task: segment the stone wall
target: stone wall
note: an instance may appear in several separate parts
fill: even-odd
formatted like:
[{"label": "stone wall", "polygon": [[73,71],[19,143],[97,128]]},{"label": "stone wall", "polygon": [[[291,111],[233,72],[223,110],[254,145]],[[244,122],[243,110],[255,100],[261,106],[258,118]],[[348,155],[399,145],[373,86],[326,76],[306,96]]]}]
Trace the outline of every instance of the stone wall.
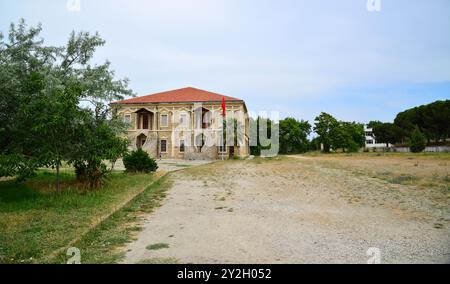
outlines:
[{"label": "stone wall", "polygon": [[204,146],[199,153],[198,149],[196,147],[190,146],[191,147],[186,147],[184,155],[184,159],[189,160],[211,160],[218,159],[217,147],[216,146],[208,147]]},{"label": "stone wall", "polygon": [[[212,112],[211,124],[210,127],[216,131],[221,124],[220,115],[222,111],[221,102],[209,102],[201,105],[190,103],[173,104],[169,103],[155,104],[139,104],[115,105],[113,106],[119,116],[131,115],[130,127],[127,135],[131,142],[129,146],[130,150],[136,150],[140,145],[139,140],[144,137],[138,138],[142,134],[146,136],[146,140],[142,148],[155,158],[171,159],[206,160],[220,159],[217,146],[205,147],[199,152],[197,148],[189,145],[194,145],[194,137],[197,133],[196,124],[196,110],[201,106],[202,108]],[[248,155],[248,117],[243,116],[239,116],[239,112],[243,113],[247,112],[244,102],[227,102],[227,113],[235,114],[240,121],[243,127],[245,135],[245,147],[235,147],[235,155],[243,157]],[[143,109],[151,113],[150,125],[149,129],[141,129],[142,125],[139,121],[137,112]],[[160,153],[160,140],[166,140],[167,152]],[[168,115],[168,122],[167,126],[161,125],[161,115]],[[181,139],[185,140],[185,151],[180,153],[179,140]],[[180,112],[186,115],[187,120],[181,126]],[[228,159],[229,152],[225,155]],[[183,137],[183,132],[187,135]]]},{"label": "stone wall", "polygon": [[[450,152],[450,146],[426,146],[423,152]],[[410,152],[410,148],[408,147],[393,147],[392,150],[394,152]]]}]

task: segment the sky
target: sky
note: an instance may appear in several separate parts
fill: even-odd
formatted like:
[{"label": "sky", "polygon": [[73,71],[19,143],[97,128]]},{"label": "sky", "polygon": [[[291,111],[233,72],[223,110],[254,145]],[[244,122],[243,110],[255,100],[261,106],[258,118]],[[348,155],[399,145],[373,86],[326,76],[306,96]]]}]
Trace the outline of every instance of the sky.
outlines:
[{"label": "sky", "polygon": [[313,121],[320,112],[328,112],[340,120],[366,122],[372,120],[393,121],[397,113],[405,109],[439,100],[450,99],[450,0],[373,0],[368,10],[367,0],[128,0],[0,0],[0,30],[6,35],[10,24],[24,18],[29,25],[43,24],[42,35],[48,45],[65,45],[71,31],[99,32],[106,43],[95,55],[95,62],[110,60],[118,78],[130,78],[130,86],[138,96],[190,86],[243,99],[251,112],[278,111],[281,118],[292,117]]}]

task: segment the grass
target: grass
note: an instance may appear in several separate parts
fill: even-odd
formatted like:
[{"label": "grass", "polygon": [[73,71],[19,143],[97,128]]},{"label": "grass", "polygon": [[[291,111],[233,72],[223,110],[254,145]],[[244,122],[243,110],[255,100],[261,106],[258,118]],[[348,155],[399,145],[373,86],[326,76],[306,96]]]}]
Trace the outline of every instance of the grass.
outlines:
[{"label": "grass", "polygon": [[146,186],[155,180],[155,175],[140,174],[132,175],[114,172],[101,189],[94,191],[81,191],[77,188],[73,171],[66,171],[61,173],[61,183],[64,190],[60,193],[55,192],[54,187],[55,176],[54,172],[40,170],[36,176],[22,183],[17,183],[12,180],[0,182],[0,259],[5,263],[38,263],[52,261],[47,259],[50,254],[56,250],[66,247],[71,241],[80,237],[101,219],[120,207],[128,200],[140,192]]},{"label": "grass", "polygon": [[175,167],[181,167],[182,168],[191,167],[191,165],[185,164],[175,164]]},{"label": "grass", "polygon": [[308,152],[301,155],[312,157],[348,157],[361,158],[368,157],[366,158],[375,157],[391,157],[395,158],[396,157],[408,159],[425,158],[444,160],[450,161],[450,153],[446,152],[431,152],[415,153],[407,152],[409,153],[389,152],[364,152],[344,153],[340,152],[334,153],[329,153],[325,154],[318,151]]},{"label": "grass", "polygon": [[402,175],[396,176],[389,180],[391,183],[398,184],[410,185],[414,185],[418,178],[414,176],[406,174]]},{"label": "grass", "polygon": [[152,244],[147,246],[146,249],[149,250],[157,250],[165,248],[169,248],[169,244],[165,243],[155,243],[157,244]]},{"label": "grass", "polygon": [[151,258],[149,259],[145,259],[138,262],[136,263],[139,264],[178,264],[179,262],[179,260],[175,258]]},{"label": "grass", "polygon": [[368,176],[381,179],[393,184],[398,184],[410,186],[415,186],[422,189],[427,189],[434,188],[440,190],[445,190],[450,188],[449,176],[450,162],[450,153],[394,153],[390,152],[380,153],[367,152],[353,153],[350,156],[345,153],[340,153],[322,154],[318,152],[304,154],[305,157],[310,157],[309,162],[316,163],[329,168],[346,170],[350,171],[356,176]]},{"label": "grass", "polygon": [[[161,202],[166,196],[165,192],[173,183],[168,174],[154,182],[127,204],[115,212],[98,226],[92,230],[72,246],[79,248],[81,252],[81,263],[114,263],[118,262],[123,258],[124,254],[120,249],[122,246],[131,241],[136,232],[141,230],[142,216],[152,212],[160,206]],[[65,253],[60,253],[57,257],[49,261],[52,263],[65,263],[66,259]]]}]

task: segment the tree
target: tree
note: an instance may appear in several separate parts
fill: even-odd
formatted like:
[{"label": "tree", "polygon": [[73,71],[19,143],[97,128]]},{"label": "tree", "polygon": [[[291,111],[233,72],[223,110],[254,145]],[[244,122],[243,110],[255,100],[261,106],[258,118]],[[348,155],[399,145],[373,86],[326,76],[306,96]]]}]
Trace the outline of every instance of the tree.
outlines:
[{"label": "tree", "polygon": [[336,130],[337,125],[338,127],[338,122],[334,117],[329,114],[322,112],[320,115],[315,118],[315,122],[314,131],[317,133],[318,137],[318,141],[323,144],[323,151],[325,152],[329,152],[330,150],[331,145],[333,136],[333,131]]},{"label": "tree", "polygon": [[425,135],[429,143],[432,140],[437,141],[444,140],[450,137],[450,124],[447,122],[450,121],[450,99],[445,101],[437,101],[427,105],[420,106],[400,112],[396,117],[394,121],[395,125],[402,129],[401,138],[402,140],[411,136],[417,125],[418,129]]},{"label": "tree", "polygon": [[418,127],[415,127],[415,128],[411,135],[410,140],[409,147],[410,145],[410,150],[415,153],[421,152],[425,149],[426,143],[426,139],[425,135],[423,135],[422,131],[421,133]]},{"label": "tree", "polygon": [[360,124],[353,122],[349,122],[339,121],[330,131],[331,138],[330,139],[332,149],[342,149],[345,153],[346,151],[353,152],[357,151],[364,146],[365,140],[365,136],[362,123]]},{"label": "tree", "polygon": [[344,151],[355,152],[365,145],[365,135],[364,128],[363,124],[358,123],[354,122],[341,122],[341,126],[346,134],[347,139],[346,139],[345,143],[342,147]]},{"label": "tree", "polygon": [[378,124],[373,127],[373,131],[376,141],[382,143],[386,143],[386,147],[388,147],[389,143],[394,144],[400,141],[402,134],[402,129],[396,125],[391,123],[382,123]]},{"label": "tree", "polygon": [[311,131],[311,126],[308,122],[303,120],[299,121],[293,118],[287,118],[279,122],[280,152],[285,154],[290,153],[302,153],[308,151],[308,136]]},{"label": "tree", "polygon": [[320,143],[318,137],[314,137],[314,138],[310,140],[309,145],[309,146],[308,150],[311,151],[319,151],[320,149]]},{"label": "tree", "polygon": [[377,126],[383,123],[384,122],[378,121],[370,121],[367,125],[368,128],[372,128],[372,129]]},{"label": "tree", "polygon": [[[120,122],[108,112],[108,104],[111,100],[122,99],[124,95],[133,95],[132,91],[127,88],[128,79],[114,80],[114,73],[110,68],[109,61],[99,65],[92,65],[91,61],[96,49],[105,43],[98,34],[92,35],[86,32],[72,33],[66,46],[62,47],[44,46],[44,41],[38,38],[42,26],[28,28],[23,19],[18,25],[11,24],[7,41],[0,35],[0,175],[15,175],[23,179],[33,174],[38,167],[47,166],[55,167],[58,171],[63,160],[75,161],[74,157],[83,157],[83,161],[105,159],[119,155],[123,152],[124,141],[119,141],[115,135],[98,135],[105,132],[119,134]],[[104,142],[106,145],[118,144],[108,150],[97,148],[92,152],[88,145],[100,145]],[[90,140],[81,140],[82,136]],[[110,140],[102,142],[105,137]],[[87,154],[92,155],[88,160]],[[113,156],[110,151],[116,152]],[[9,161],[8,165],[3,161]]]},{"label": "tree", "polygon": [[[103,120],[95,119],[91,111],[86,111],[82,124],[77,129],[76,137],[71,141],[72,149],[69,154],[68,163],[75,166],[77,181],[87,188],[97,188],[101,186],[107,174],[111,171],[116,160],[126,154],[129,141],[118,136],[121,131],[117,130],[112,124],[116,121],[104,119]],[[111,168],[107,168],[106,164],[103,163],[104,160],[109,160],[111,164]]]}]

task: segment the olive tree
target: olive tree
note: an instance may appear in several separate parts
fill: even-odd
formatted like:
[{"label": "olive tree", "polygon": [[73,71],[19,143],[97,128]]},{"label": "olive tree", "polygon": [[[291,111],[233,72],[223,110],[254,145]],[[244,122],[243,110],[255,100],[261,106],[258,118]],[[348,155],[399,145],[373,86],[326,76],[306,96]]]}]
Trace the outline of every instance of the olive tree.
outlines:
[{"label": "olive tree", "polygon": [[[87,32],[72,32],[66,45],[60,47],[44,45],[44,40],[39,37],[42,27],[28,27],[23,19],[17,25],[11,24],[8,37],[0,36],[0,176],[17,176],[23,179],[33,174],[38,167],[46,166],[56,168],[58,173],[63,160],[77,165],[88,164],[98,172],[103,166],[101,161],[108,159],[114,160],[126,151],[126,141],[116,136],[124,129],[119,120],[108,112],[108,103],[134,93],[128,88],[128,79],[116,80],[108,62],[101,64],[93,64],[92,59],[97,48],[105,43],[97,33],[93,35]],[[98,186],[99,182],[92,185]]]}]

